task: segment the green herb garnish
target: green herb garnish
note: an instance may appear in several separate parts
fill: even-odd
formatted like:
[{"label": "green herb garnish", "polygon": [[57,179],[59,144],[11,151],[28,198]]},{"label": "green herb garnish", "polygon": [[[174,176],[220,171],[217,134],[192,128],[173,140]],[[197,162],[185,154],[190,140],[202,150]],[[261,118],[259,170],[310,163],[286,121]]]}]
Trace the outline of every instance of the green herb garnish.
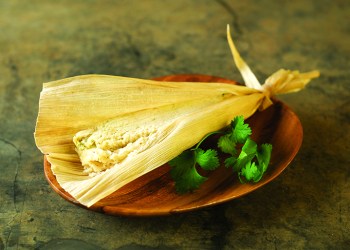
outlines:
[{"label": "green herb garnish", "polygon": [[178,193],[187,193],[199,188],[201,184],[207,180],[207,177],[202,176],[198,171],[201,168],[207,171],[212,171],[218,168],[220,165],[217,149],[202,149],[200,146],[207,138],[215,134],[221,134],[217,143],[217,148],[228,156],[224,159],[225,167],[231,167],[238,176],[241,183],[250,182],[258,182],[266,171],[270,161],[272,149],[272,144],[263,144],[259,147],[250,137],[252,131],[248,124],[244,123],[244,116],[238,116],[233,119],[228,129],[213,132],[208,134],[194,147],[184,152],[169,162],[171,168],[171,175],[175,183],[175,188]]}]

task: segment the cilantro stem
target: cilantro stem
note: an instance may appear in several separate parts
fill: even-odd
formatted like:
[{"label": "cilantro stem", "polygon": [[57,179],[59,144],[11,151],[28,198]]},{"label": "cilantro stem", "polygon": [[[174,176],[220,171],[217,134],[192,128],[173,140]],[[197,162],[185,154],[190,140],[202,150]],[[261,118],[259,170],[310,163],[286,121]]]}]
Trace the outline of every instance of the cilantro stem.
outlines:
[{"label": "cilantro stem", "polygon": [[201,141],[199,141],[194,149],[191,150],[197,150],[201,144],[202,143],[210,136],[216,134],[224,134],[224,132],[219,130],[220,131],[215,131],[207,134],[206,136],[201,139]]}]

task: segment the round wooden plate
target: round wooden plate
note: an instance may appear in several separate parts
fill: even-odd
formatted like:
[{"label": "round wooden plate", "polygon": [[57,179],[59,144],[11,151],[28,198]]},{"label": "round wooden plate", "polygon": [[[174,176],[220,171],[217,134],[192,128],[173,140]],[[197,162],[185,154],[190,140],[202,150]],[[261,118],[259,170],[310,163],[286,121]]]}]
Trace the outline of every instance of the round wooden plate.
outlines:
[{"label": "round wooden plate", "polygon": [[[226,202],[251,192],[261,187],[276,178],[288,165],[293,159],[297,153],[301,145],[303,136],[303,132],[301,124],[295,113],[282,102],[274,99],[274,104],[264,111],[256,113],[247,120],[252,129],[253,133],[252,138],[259,143],[271,143],[273,147],[271,163],[263,178],[260,182],[253,184],[241,184],[236,175],[232,173],[232,169],[228,169],[223,166],[216,170],[210,173],[210,178],[195,192],[183,195],[179,195],[175,192],[174,185],[169,173],[170,169],[169,165],[164,165],[137,179],[108,196],[87,209],[93,210],[112,215],[139,216],[155,216],[186,212]],[[236,84],[236,82],[229,80],[217,77],[202,75],[172,75],[154,79],[161,81],[222,82]],[[46,178],[53,189],[61,196],[68,201],[78,205],[83,206],[61,188],[52,172],[50,164],[44,156],[44,170]]]}]

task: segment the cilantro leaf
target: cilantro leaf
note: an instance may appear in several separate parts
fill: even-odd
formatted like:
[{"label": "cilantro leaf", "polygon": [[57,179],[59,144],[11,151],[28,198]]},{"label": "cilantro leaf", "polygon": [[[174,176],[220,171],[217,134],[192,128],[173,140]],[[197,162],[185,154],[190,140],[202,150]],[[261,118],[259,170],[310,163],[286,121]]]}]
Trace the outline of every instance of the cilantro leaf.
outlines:
[{"label": "cilantro leaf", "polygon": [[245,142],[242,148],[242,150],[237,159],[233,167],[234,171],[239,172],[247,163],[251,162],[253,158],[254,158],[257,151],[257,145],[254,141],[249,138],[248,138]]},{"label": "cilantro leaf", "polygon": [[236,143],[235,141],[231,139],[229,135],[224,135],[220,137],[218,141],[218,146],[221,150],[222,152],[227,153],[233,155],[235,155],[237,152],[236,147]]},{"label": "cilantro leaf", "polygon": [[225,162],[225,167],[233,167],[235,164],[237,159],[235,158],[237,157],[232,156],[227,158],[226,158],[224,162]]},{"label": "cilantro leaf", "polygon": [[217,168],[220,164],[219,165],[219,160],[217,155],[217,151],[212,149],[209,149],[205,151],[202,149],[199,148],[195,150],[195,159],[198,164],[205,170],[213,170]]},{"label": "cilantro leaf", "polygon": [[[262,144],[258,150],[255,142],[248,142],[248,138],[246,147],[242,147],[242,153],[244,148],[246,156],[242,156],[242,160],[240,166],[241,168],[238,173],[239,178],[242,183],[244,182],[240,176],[244,176],[246,181],[258,182],[266,171],[270,161],[272,148],[272,144]],[[257,159],[257,163],[252,160]]]},{"label": "cilantro leaf", "polygon": [[255,163],[256,162],[248,162],[241,170],[239,174],[240,181],[243,182],[240,176],[243,175],[247,181],[252,181],[256,182],[260,180],[262,176],[262,174],[259,170]]},{"label": "cilantro leaf", "polygon": [[176,192],[181,194],[189,192],[199,188],[199,187],[207,178],[200,175],[197,171],[195,167],[194,157],[193,156],[193,152],[189,151],[185,151],[177,157],[170,161],[169,164],[172,168],[170,173],[175,183]]},{"label": "cilantro leaf", "polygon": [[257,153],[257,157],[258,163],[261,168],[262,173],[266,172],[266,170],[270,162],[271,155],[272,149],[272,145],[270,144],[262,144],[260,148]]},{"label": "cilantro leaf", "polygon": [[232,131],[230,135],[232,140],[236,142],[237,143],[244,143],[252,133],[252,131],[248,124],[245,124],[244,121],[244,117],[242,116],[238,116],[234,118],[234,119],[231,123]]}]

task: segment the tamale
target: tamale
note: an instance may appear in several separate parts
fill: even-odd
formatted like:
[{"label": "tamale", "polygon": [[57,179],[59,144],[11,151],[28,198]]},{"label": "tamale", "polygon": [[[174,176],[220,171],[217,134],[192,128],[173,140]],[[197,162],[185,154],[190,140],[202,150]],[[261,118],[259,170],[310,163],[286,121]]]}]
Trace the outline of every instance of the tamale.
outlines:
[{"label": "tamale", "polygon": [[73,77],[44,84],[39,103],[39,110],[35,133],[36,144],[51,164],[53,172],[59,184],[78,201],[85,206],[90,206],[130,182],[167,162],[194,145],[210,132],[226,127],[235,116],[243,115],[246,119],[259,109],[264,109],[272,105],[271,96],[300,90],[313,78],[319,76],[317,71],[302,74],[296,71],[279,70],[267,79],[265,84],[261,85],[246,63],[242,59],[234,45],[228,27],[227,36],[234,60],[244,79],[246,86],[242,86],[220,83],[162,82],[124,77],[100,75],[89,75]]}]

